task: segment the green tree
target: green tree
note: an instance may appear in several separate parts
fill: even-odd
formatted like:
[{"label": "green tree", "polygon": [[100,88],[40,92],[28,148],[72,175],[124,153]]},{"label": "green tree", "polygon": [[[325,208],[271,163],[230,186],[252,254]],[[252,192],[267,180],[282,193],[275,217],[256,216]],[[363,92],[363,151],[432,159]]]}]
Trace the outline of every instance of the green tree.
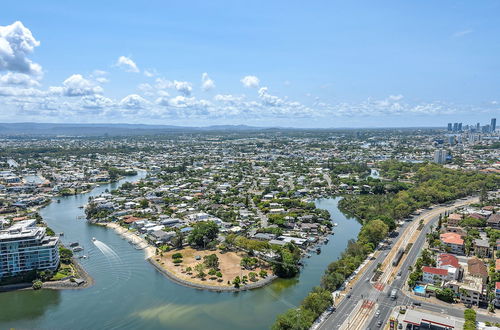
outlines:
[{"label": "green tree", "polygon": [[189,243],[195,245],[199,247],[204,247],[210,242],[216,239],[219,231],[219,229],[216,223],[212,221],[202,221],[196,223],[193,227],[193,229],[190,234],[188,238]]},{"label": "green tree", "polygon": [[194,268],[194,269],[197,273],[197,277],[202,278],[204,278],[206,275],[204,271],[205,271],[205,265],[202,263],[198,263]]},{"label": "green tree", "polygon": [[32,287],[34,290],[38,290],[42,288],[43,284],[42,281],[38,280],[34,280],[32,286]]},{"label": "green tree", "polygon": [[308,295],[302,302],[302,307],[306,309],[311,310],[315,315],[319,315],[327,309],[332,303],[332,296],[330,291],[323,289],[319,287],[315,287],[312,292],[308,294]]},{"label": "green tree", "polygon": [[298,308],[296,309],[289,309],[284,313],[278,316],[275,322],[272,327],[273,330],[308,330],[311,326],[315,319],[315,315],[312,311],[302,308]]},{"label": "green tree", "polygon": [[184,235],[180,230],[176,230],[176,234],[172,239],[172,245],[176,248],[181,249],[184,243]]},{"label": "green tree", "polygon": [[279,249],[277,253],[277,257],[274,259],[273,266],[273,270],[276,275],[283,278],[289,278],[295,276],[299,271],[298,263],[300,259],[300,252],[296,246],[291,243],[289,243]]},{"label": "green tree", "polygon": [[235,288],[239,288],[241,283],[241,280],[239,276],[236,276],[233,281],[234,282],[232,282]]},{"label": "green tree", "polygon": [[65,264],[69,264],[72,262],[73,252],[69,249],[68,249],[61,246],[59,247],[60,261]]},{"label": "green tree", "polygon": [[209,254],[211,255],[204,256],[204,262],[205,264],[208,268],[217,269],[219,268],[219,259],[217,255],[215,254]]},{"label": "green tree", "polygon": [[362,228],[359,234],[360,240],[368,243],[372,243],[374,247],[387,236],[389,228],[383,221],[379,220],[372,220],[365,224]]},{"label": "green tree", "polygon": [[440,289],[436,291],[436,297],[441,300],[446,302],[451,303],[454,301],[454,297],[455,295],[453,290],[449,288],[444,288],[446,289]]}]

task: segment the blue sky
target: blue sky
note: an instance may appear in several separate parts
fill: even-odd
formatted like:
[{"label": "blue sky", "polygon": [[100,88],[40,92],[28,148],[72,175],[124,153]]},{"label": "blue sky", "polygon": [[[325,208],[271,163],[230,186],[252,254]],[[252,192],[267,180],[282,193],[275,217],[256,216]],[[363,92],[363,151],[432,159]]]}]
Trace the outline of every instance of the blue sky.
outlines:
[{"label": "blue sky", "polygon": [[186,125],[237,124],[310,127],[436,126],[451,121],[487,123],[491,117],[500,115],[500,26],[498,1],[243,1],[66,1],[7,1],[0,12],[0,121],[79,122],[117,122]]}]

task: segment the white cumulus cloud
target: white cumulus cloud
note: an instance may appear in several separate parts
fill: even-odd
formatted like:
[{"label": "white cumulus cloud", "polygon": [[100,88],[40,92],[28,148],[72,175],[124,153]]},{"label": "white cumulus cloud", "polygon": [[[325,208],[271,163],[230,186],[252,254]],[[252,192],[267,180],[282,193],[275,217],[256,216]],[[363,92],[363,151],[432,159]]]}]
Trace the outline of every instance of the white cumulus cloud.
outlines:
[{"label": "white cumulus cloud", "polygon": [[151,103],[142,97],[136,94],[130,94],[122,99],[119,104],[122,107],[129,109],[142,109],[149,105]]},{"label": "white cumulus cloud", "polygon": [[258,88],[259,86],[260,81],[258,77],[249,75],[244,77],[240,80],[244,87],[249,88]]},{"label": "white cumulus cloud", "polygon": [[82,96],[102,93],[103,91],[102,87],[96,85],[79,74],[75,74],[67,78],[63,83],[63,87],[52,87],[48,90],[55,94],[60,94],[71,97],[76,96]]},{"label": "white cumulus cloud", "polygon": [[131,58],[123,56],[120,56],[117,61],[115,65],[129,72],[134,72],[138,73],[140,71],[136,64]]},{"label": "white cumulus cloud", "polygon": [[0,76],[0,84],[4,85],[8,85],[29,86],[29,87],[36,86],[40,86],[39,82],[30,75],[22,73],[14,72],[8,72],[7,74]]},{"label": "white cumulus cloud", "polygon": [[185,96],[190,96],[192,91],[192,87],[191,83],[183,81],[174,81],[173,83],[176,90],[181,93]]},{"label": "white cumulus cloud", "polygon": [[41,43],[34,38],[30,30],[23,25],[20,21],[17,21],[12,24],[5,26],[0,26],[0,70],[4,70],[38,76],[42,75],[42,69],[40,65],[32,62],[27,56],[33,52],[35,47],[39,46]]},{"label": "white cumulus cloud", "polygon": [[204,91],[208,91],[215,88],[215,83],[208,75],[208,73],[203,73],[202,76],[201,80],[202,82],[202,90]]}]

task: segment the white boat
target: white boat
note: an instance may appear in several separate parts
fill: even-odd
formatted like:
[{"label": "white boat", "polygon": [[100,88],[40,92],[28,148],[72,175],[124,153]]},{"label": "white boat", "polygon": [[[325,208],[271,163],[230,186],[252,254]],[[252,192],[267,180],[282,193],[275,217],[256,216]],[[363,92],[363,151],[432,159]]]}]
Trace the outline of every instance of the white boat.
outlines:
[{"label": "white boat", "polygon": [[95,243],[96,239],[95,237],[94,237],[92,237],[92,241],[94,241]]},{"label": "white boat", "polygon": [[338,226],[338,223],[333,223],[333,226]]},{"label": "white boat", "polygon": [[83,251],[83,247],[79,246],[76,247],[72,249],[73,251],[74,252],[78,252]]}]

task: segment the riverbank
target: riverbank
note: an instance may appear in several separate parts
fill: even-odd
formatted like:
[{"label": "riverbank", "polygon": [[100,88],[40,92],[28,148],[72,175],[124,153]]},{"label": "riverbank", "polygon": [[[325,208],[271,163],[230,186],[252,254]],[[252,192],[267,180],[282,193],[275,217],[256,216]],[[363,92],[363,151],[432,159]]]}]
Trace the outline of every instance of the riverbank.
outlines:
[{"label": "riverbank", "polygon": [[218,292],[235,292],[251,290],[263,287],[271,283],[278,277],[274,275],[269,275],[265,278],[256,282],[241,285],[237,288],[233,286],[217,286],[205,284],[198,283],[181,279],[173,273],[164,267],[153,258],[146,259],[153,265],[156,270],[157,270],[173,282],[184,286],[201,290],[213,291]]},{"label": "riverbank", "polygon": [[[55,281],[47,281],[43,282],[42,287],[44,289],[62,290],[71,289],[83,289],[88,288],[94,285],[95,281],[85,270],[78,262],[76,259],[73,259],[72,265],[73,265],[77,275],[71,275],[64,279]],[[21,290],[33,290],[32,283],[25,282],[23,283],[19,283],[7,285],[0,286],[0,292],[7,292]]]},{"label": "riverbank", "polygon": [[141,249],[144,250],[146,259],[150,258],[155,255],[156,248],[152,246],[143,238],[114,222],[108,223],[96,223],[97,225],[101,225],[110,228],[114,230],[121,236],[131,243],[135,245],[137,249]]},{"label": "riverbank", "polygon": [[[270,275],[258,281],[246,284],[241,284],[239,288],[235,288],[231,281],[237,276],[241,278],[244,274],[248,277],[249,270],[242,271],[239,262],[234,262],[228,267],[224,268],[223,274],[225,275],[218,285],[214,285],[206,284],[207,280],[200,279],[195,276],[191,276],[186,272],[182,273],[181,269],[186,267],[176,266],[171,259],[171,255],[177,251],[185,255],[184,259],[186,264],[182,266],[194,268],[195,259],[194,250],[190,249],[175,251],[171,251],[162,257],[156,255],[156,248],[152,246],[143,238],[116,223],[96,223],[112,229],[136,247],[145,251],[145,258],[159,271],[169,279],[179,284],[193,288],[212,291],[230,291],[228,292],[242,291],[259,288],[271,283],[277,277],[274,275]],[[231,257],[234,252],[229,252],[223,255],[218,253],[220,258]],[[215,253],[212,251],[200,251],[196,254],[202,255]],[[270,273],[270,269],[258,269],[253,270],[258,274],[260,270],[264,270]],[[225,260],[221,264],[229,262],[231,260]]]}]

